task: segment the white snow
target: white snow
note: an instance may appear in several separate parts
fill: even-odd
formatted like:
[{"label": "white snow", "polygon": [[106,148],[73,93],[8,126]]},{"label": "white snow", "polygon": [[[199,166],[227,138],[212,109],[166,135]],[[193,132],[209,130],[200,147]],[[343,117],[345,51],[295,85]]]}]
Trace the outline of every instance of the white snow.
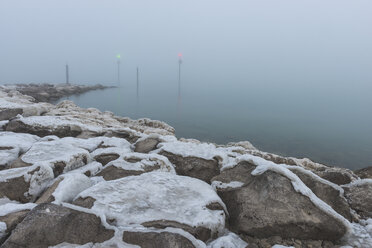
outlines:
[{"label": "white snow", "polygon": [[[124,170],[145,171],[145,168],[157,166],[157,165],[161,167],[155,171],[157,171],[170,172],[174,174],[176,173],[174,168],[173,166],[166,157],[158,154],[131,153],[130,153],[123,155],[121,158],[108,163],[106,167],[111,165]],[[140,161],[133,163],[127,161],[125,161],[129,159],[139,159]]]},{"label": "white snow", "polygon": [[343,238],[343,242],[344,248],[348,247],[367,248],[371,248],[372,246],[372,218],[365,220],[361,220],[360,223],[352,223],[352,232],[351,232]]},{"label": "white snow", "polygon": [[8,132],[0,132],[0,147],[8,147],[12,149],[8,149],[0,150],[0,164],[4,165],[8,165],[12,162],[17,159],[20,154],[26,152],[35,142],[39,140],[39,137],[34,135],[18,133]]},{"label": "white snow", "polygon": [[372,184],[372,179],[366,178],[368,179],[359,179],[352,182],[348,184],[342,186],[348,187],[359,186],[361,186],[365,184]]},{"label": "white snow", "polygon": [[247,247],[248,243],[247,243],[241,239],[240,238],[239,236],[234,233],[230,232],[229,232],[226,234],[216,239],[207,245],[208,248],[243,248]]},{"label": "white snow", "polygon": [[20,203],[5,203],[7,204],[0,205],[0,216],[5,216],[11,213],[12,213],[24,210],[30,210],[37,206],[37,204],[31,203],[22,204]]},{"label": "white snow", "polygon": [[5,129],[5,125],[8,124],[9,121],[7,120],[2,120],[4,121],[0,121],[0,130],[4,130]]},{"label": "white snow", "polygon": [[7,232],[7,228],[6,223],[2,222],[0,222],[0,239],[6,235],[7,234],[6,230]]},{"label": "white snow", "polygon": [[55,190],[52,195],[53,195],[55,199],[54,203],[58,204],[62,202],[70,202],[81,192],[90,187],[94,185],[94,183],[88,177],[83,174],[77,173],[68,173],[61,176],[63,179],[58,185],[58,186]]},{"label": "white snow", "polygon": [[101,163],[95,161],[88,163],[88,164],[73,170],[66,173],[65,174],[65,175],[71,173],[77,173],[84,174],[89,171],[90,172],[90,176],[92,176],[98,173],[103,167]]},{"label": "white snow", "polygon": [[[38,196],[48,187],[50,183],[54,178],[54,174],[52,169],[49,164],[37,163],[34,166],[28,167],[28,171],[24,175],[25,181],[31,183],[28,191],[25,195],[30,196],[32,201]],[[39,168],[37,171],[32,174],[27,173],[33,171],[38,168]]]},{"label": "white snow", "polygon": [[218,202],[221,206],[225,206],[212,187],[203,181],[188,177],[174,175],[170,173],[158,172],[151,172],[137,176],[133,176],[111,181],[99,183],[92,187],[80,193],[77,197],[91,197],[96,199],[92,208],[93,212],[104,214],[107,219],[116,219],[117,226],[123,226],[138,225],[145,222],[159,220],[170,220],[185,224],[193,227],[198,226],[202,226],[210,229],[215,233],[225,226],[225,215],[223,210],[212,210],[205,208],[209,203]]},{"label": "white snow", "polygon": [[64,169],[64,172],[83,166],[85,158],[89,161],[90,159],[90,155],[88,151],[84,149],[74,146],[69,143],[64,141],[64,139],[60,139],[58,140],[37,142],[21,157],[24,162],[33,164],[39,162],[43,162],[53,164],[56,162],[64,162],[66,165]]},{"label": "white snow", "polygon": [[243,182],[237,181],[232,181],[228,183],[224,183],[220,181],[213,181],[211,185],[213,188],[218,189],[236,188],[239,188],[243,186],[244,184]]},{"label": "white snow", "polygon": [[60,126],[69,126],[76,129],[86,130],[96,132],[102,132],[103,128],[97,125],[95,126],[86,124],[81,122],[79,119],[67,116],[30,116],[28,117],[20,118],[21,121],[26,124],[32,126],[39,126],[51,128],[55,129],[56,128]]}]

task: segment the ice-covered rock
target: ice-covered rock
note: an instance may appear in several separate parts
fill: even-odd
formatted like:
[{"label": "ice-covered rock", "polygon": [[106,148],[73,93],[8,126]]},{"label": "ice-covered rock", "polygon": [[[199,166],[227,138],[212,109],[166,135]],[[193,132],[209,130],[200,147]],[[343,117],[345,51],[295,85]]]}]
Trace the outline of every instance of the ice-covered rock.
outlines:
[{"label": "ice-covered rock", "polygon": [[[238,181],[244,184],[240,187],[227,187],[217,188],[219,194],[225,203],[230,215],[229,223],[233,231],[239,233],[244,233],[248,235],[261,238],[265,238],[273,236],[279,236],[285,238],[336,240],[340,239],[348,230],[347,221],[318,198],[300,181],[298,177],[296,183],[300,184],[301,190],[294,187],[294,182],[287,176],[271,170],[265,171],[260,174],[251,175],[257,166],[253,161],[243,161],[234,167],[226,170],[211,180],[226,183],[233,181]],[[259,161],[265,166],[265,160]],[[286,173],[291,173],[288,169]]]},{"label": "ice-covered rock", "polygon": [[86,175],[79,173],[68,173],[64,175],[59,176],[55,181],[41,196],[36,202],[37,204],[44,203],[50,203],[52,202],[58,204],[65,202],[69,203],[81,192],[90,187],[94,184]]},{"label": "ice-covered rock", "polygon": [[248,243],[247,243],[240,238],[239,236],[234,233],[230,232],[229,232],[224,235],[211,242],[206,246],[209,248],[244,248],[248,246],[249,248]]},{"label": "ice-covered rock", "polygon": [[362,179],[357,181],[356,181],[344,187],[345,191],[345,195],[349,202],[352,209],[353,209],[359,214],[363,217],[370,218],[372,218],[372,179]]},{"label": "ice-covered rock", "polygon": [[82,148],[77,147],[68,142],[63,139],[56,139],[58,140],[46,141],[41,141],[33,144],[33,145],[21,158],[23,162],[30,164],[40,163],[49,164],[53,170],[55,177],[63,173],[80,167],[87,164],[91,160],[90,155],[88,151]]},{"label": "ice-covered rock", "polygon": [[15,228],[9,237],[2,246],[2,248],[19,247],[39,247],[41,248],[56,245],[65,242],[73,244],[85,244],[90,242],[97,243],[103,242],[113,237],[114,231],[105,228],[100,219],[96,215],[78,211],[65,207],[52,204],[40,204],[27,214],[23,221]]},{"label": "ice-covered rock", "polygon": [[[207,240],[224,228],[225,220],[224,204],[214,191],[211,186],[202,181],[187,177],[161,172],[151,172],[136,176],[126,177],[122,179],[99,183],[92,187],[80,193],[77,200],[82,199],[93,199],[92,211],[98,214],[104,214],[111,223],[118,227],[122,226],[143,225],[147,227],[165,228],[170,227],[181,228],[202,240]],[[220,207],[215,210],[207,208],[212,205]]]},{"label": "ice-covered rock", "polygon": [[10,132],[0,132],[0,170],[4,169],[17,159],[22,154],[26,152],[35,142],[39,140],[39,137],[33,135],[27,134],[22,134]]},{"label": "ice-covered rock", "polygon": [[154,171],[158,171],[167,172],[175,174],[175,170],[173,166],[166,157],[156,154],[128,153],[121,158],[113,161],[108,164],[96,175],[101,176],[106,180],[113,180],[129,176],[139,175],[148,172]]},{"label": "ice-covered rock", "polygon": [[49,165],[37,163],[35,165],[28,167],[11,169],[0,171],[0,197],[7,197],[8,199],[17,201],[25,203],[30,201],[34,201],[48,186],[50,182],[54,179],[54,175],[53,170]]},{"label": "ice-covered rock", "polygon": [[29,116],[40,115],[55,107],[51,104],[45,103],[35,103],[33,97],[23,95],[16,91],[11,90],[5,91],[2,86],[0,89],[0,121],[4,120],[8,120],[15,117],[19,114],[21,114],[24,116]]}]

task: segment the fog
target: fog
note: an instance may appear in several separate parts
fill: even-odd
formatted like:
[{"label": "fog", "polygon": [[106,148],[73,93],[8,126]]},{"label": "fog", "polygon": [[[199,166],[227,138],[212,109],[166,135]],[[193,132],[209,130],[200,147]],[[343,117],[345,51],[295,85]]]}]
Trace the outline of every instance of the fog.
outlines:
[{"label": "fog", "polygon": [[[98,83],[117,86],[117,54],[121,54],[121,78],[120,88],[93,92],[70,98],[79,106],[111,111],[118,115],[134,118],[146,117],[165,121],[176,128],[176,135],[220,143],[248,140],[260,149],[287,156],[308,157],[318,162],[351,168],[361,168],[372,164],[372,96],[372,0],[270,0],[196,1],[160,0],[156,1],[70,0],[61,1],[49,0],[0,0],[0,84],[40,82],[65,83],[65,63],[70,65],[70,82],[84,84]],[[183,53],[181,94],[178,98],[178,53]],[[140,70],[139,99],[136,95],[136,67]]]},{"label": "fog", "polygon": [[177,76],[177,53],[182,52],[184,56],[184,77],[188,84],[194,84],[211,86],[228,84],[237,85],[245,84],[278,85],[288,84],[297,85],[317,84],[322,85],[346,85],[353,84],[364,85],[372,83],[372,2],[368,0],[363,1],[337,0],[311,0],[217,1],[213,0],[195,1],[161,0],[157,1],[71,0],[60,1],[52,0],[0,0],[0,83],[49,82],[56,83],[65,82],[64,66],[67,61],[70,66],[70,79],[76,83],[108,83],[116,81],[116,54],[122,54],[122,78],[129,80],[135,76],[135,69],[138,65],[141,69],[141,76],[144,81],[155,81],[157,85]]}]

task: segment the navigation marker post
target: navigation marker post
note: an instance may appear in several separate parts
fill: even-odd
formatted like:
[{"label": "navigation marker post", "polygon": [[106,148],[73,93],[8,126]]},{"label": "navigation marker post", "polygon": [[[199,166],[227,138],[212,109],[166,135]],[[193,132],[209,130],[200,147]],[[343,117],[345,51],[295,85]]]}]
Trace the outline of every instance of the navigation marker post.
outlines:
[{"label": "navigation marker post", "polygon": [[117,70],[117,82],[119,86],[120,84],[120,63],[121,55],[119,54],[116,55],[117,61],[117,67],[118,65]]},{"label": "navigation marker post", "polygon": [[179,67],[179,71],[178,75],[179,73],[178,77],[179,75],[178,82],[178,95],[180,98],[181,78],[181,71],[182,57],[182,53],[179,53],[178,55],[179,61],[178,59]]}]

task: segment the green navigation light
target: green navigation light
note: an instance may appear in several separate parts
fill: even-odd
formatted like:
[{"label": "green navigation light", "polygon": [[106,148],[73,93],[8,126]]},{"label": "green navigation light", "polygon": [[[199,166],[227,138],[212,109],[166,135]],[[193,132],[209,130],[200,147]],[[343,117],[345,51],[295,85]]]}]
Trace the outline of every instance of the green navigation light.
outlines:
[{"label": "green navigation light", "polygon": [[118,54],[115,56],[119,59],[122,57],[120,56],[122,55]]}]

